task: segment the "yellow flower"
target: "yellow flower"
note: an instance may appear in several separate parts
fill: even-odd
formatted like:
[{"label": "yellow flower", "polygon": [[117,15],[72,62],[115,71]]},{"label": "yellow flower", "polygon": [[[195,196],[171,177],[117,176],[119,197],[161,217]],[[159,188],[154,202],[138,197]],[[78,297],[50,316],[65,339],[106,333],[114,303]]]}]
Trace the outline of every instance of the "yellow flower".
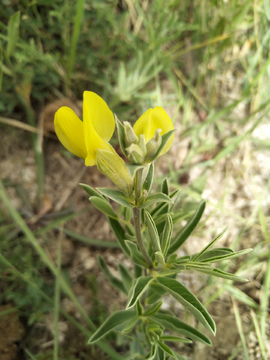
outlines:
[{"label": "yellow flower", "polygon": [[85,91],[83,97],[83,123],[71,108],[66,107],[62,107],[56,112],[54,121],[55,131],[60,141],[67,150],[79,157],[85,159],[85,165],[90,166],[96,165],[96,159],[97,149],[101,149],[106,150],[115,154],[114,150],[108,142],[112,137],[115,127],[114,115],[104,100],[96,94],[89,91]]},{"label": "yellow flower", "polygon": [[[156,107],[153,109],[148,109],[136,122],[133,127],[133,129],[138,138],[140,138],[140,135],[144,135],[146,143],[153,138],[154,134],[159,128],[161,131],[160,136],[174,129],[172,122],[169,116],[166,112],[162,107]],[[170,138],[160,154],[161,155],[165,154],[170,148],[172,144],[174,137],[174,133]]]},{"label": "yellow flower", "polygon": [[108,142],[112,136],[115,128],[115,124],[114,115],[104,100],[96,94],[89,91],[85,91],[83,97],[83,123],[71,108],[66,107],[62,107],[56,112],[54,121],[55,131],[60,141],[68,151],[81,158],[85,159],[85,165],[90,166],[97,165],[100,171],[113,181],[124,193],[127,197],[131,194],[133,186],[133,182],[122,158],[117,154],[113,148]]}]

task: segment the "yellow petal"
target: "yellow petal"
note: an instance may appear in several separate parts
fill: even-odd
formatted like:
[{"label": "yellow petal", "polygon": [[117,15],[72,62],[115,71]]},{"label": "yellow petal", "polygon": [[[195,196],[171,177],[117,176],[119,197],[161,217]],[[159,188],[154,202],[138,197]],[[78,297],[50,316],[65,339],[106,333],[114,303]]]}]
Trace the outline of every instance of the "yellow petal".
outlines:
[{"label": "yellow petal", "polygon": [[[101,97],[94,93],[89,91],[85,91],[83,98],[83,120],[87,125],[90,121],[92,125],[97,134],[104,140],[108,142],[111,138],[113,134],[115,127],[115,123],[114,116],[112,112],[106,103]],[[86,126],[85,131],[89,130]]]},{"label": "yellow petal", "polygon": [[109,108],[104,100],[96,94],[89,91],[85,91],[83,101],[83,121],[84,135],[85,143],[87,151],[87,157],[84,163],[88,166],[96,165],[96,150],[101,149],[109,151],[112,151],[112,148],[108,142],[112,136],[115,128],[115,122],[113,114]]},{"label": "yellow petal", "polygon": [[[145,112],[136,122],[133,127],[135,133],[138,137],[144,133],[146,142],[147,142],[154,136],[156,129],[161,129],[161,136],[169,131],[174,129],[172,122],[169,116],[166,112],[162,107],[155,107],[154,109],[150,109]],[[165,153],[169,150],[174,138],[174,134],[169,140],[160,155]]]},{"label": "yellow petal", "polygon": [[61,107],[55,114],[54,122],[55,130],[57,136],[64,147],[69,151],[75,155],[81,158],[86,158],[87,152],[84,141],[83,130],[83,123],[71,108],[67,107]]}]

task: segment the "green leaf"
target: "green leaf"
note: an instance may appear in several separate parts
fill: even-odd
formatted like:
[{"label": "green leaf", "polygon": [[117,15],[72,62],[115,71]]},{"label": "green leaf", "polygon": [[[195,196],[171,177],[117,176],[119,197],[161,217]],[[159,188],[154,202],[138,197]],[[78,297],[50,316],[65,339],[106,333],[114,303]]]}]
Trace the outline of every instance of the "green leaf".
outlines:
[{"label": "green leaf", "polygon": [[[200,258],[205,252],[213,246],[215,242],[219,240],[226,231],[228,229],[226,228],[218,234],[214,239],[214,240],[209,243],[203,250],[194,257],[193,258],[192,260],[195,261],[195,260]],[[201,261],[200,259],[199,261]]]},{"label": "green leaf", "polygon": [[148,360],[156,360],[157,352],[158,347],[157,346],[156,344],[152,344],[151,347],[150,355],[145,359]]},{"label": "green leaf", "polygon": [[106,215],[114,219],[118,220],[118,216],[117,215],[114,211],[109,203],[104,198],[102,199],[98,197],[94,196],[91,196],[89,199],[91,202],[95,207]]},{"label": "green leaf", "polygon": [[170,131],[166,133],[161,136],[162,141],[161,144],[153,158],[149,161],[152,162],[159,156],[163,149],[166,145],[168,141],[174,133],[175,132],[175,128],[174,130],[170,130]]},{"label": "green leaf", "polygon": [[[167,209],[167,202],[163,202],[156,206],[151,212],[151,216],[155,219],[157,218],[155,217],[162,215],[162,214],[166,214],[168,212]],[[175,196],[177,200],[177,195],[179,194],[180,190],[178,189],[171,193],[169,197],[172,200]],[[172,206],[176,205],[175,204],[174,202]]]},{"label": "green leaf", "polygon": [[133,278],[130,272],[125,266],[120,263],[117,265],[122,279],[124,284],[127,291],[129,291],[132,285],[132,282]]},{"label": "green leaf", "polygon": [[154,163],[151,163],[149,167],[149,169],[143,185],[143,190],[146,190],[148,194],[151,190],[154,176]]},{"label": "green leaf", "polygon": [[196,261],[194,262],[199,261],[199,262],[201,261],[218,256],[226,255],[234,253],[234,252],[232,249],[228,248],[216,248],[205,252],[201,255],[198,258],[196,254],[192,259],[193,262],[196,256]]},{"label": "green leaf", "polygon": [[149,212],[145,210],[145,214],[148,231],[150,239],[152,246],[152,248],[154,252],[158,252],[161,251],[160,242],[159,236],[157,231],[156,226]]},{"label": "green leaf", "polygon": [[133,215],[132,209],[130,208],[128,208],[124,207],[123,210],[124,219],[128,222],[132,219]]},{"label": "green leaf", "polygon": [[134,306],[143,293],[146,291],[149,285],[149,284],[153,279],[153,277],[151,276],[144,276],[133,280],[133,285],[130,292],[128,301],[126,309],[128,309]]},{"label": "green leaf", "polygon": [[206,263],[210,263],[222,261],[238,257],[243,255],[253,250],[254,249],[248,248],[250,249],[246,249],[242,250],[232,253],[224,255],[216,256],[202,260],[201,262]]},{"label": "green leaf", "polygon": [[170,197],[162,193],[158,193],[148,196],[145,202],[139,206],[137,207],[140,208],[145,208],[156,203],[161,202],[171,203],[173,202]]},{"label": "green leaf", "polygon": [[14,51],[16,45],[19,37],[19,33],[20,17],[20,10],[13,15],[11,17],[8,23],[8,41],[6,53],[8,58],[11,56]]},{"label": "green leaf", "polygon": [[131,319],[135,317],[136,317],[136,312],[132,309],[128,310],[121,310],[114,313],[109,316],[106,320],[99,328],[91,337],[87,343],[92,344],[99,340],[107,334],[118,326]]},{"label": "green leaf", "polygon": [[125,253],[129,256],[130,256],[130,252],[126,244],[125,239],[125,232],[119,221],[116,220],[112,218],[109,217],[107,218],[111,228],[113,231],[115,235],[117,240],[118,240],[119,244]]},{"label": "green leaf", "polygon": [[103,195],[126,207],[132,208],[134,206],[132,205],[131,205],[125,195],[121,192],[117,190],[114,190],[106,188],[97,188],[98,191]]},{"label": "green leaf", "polygon": [[148,267],[143,256],[139,250],[138,249],[136,244],[128,240],[125,241],[125,242],[129,250],[129,256],[135,264],[136,264],[142,267],[148,268]]},{"label": "green leaf", "polygon": [[167,292],[162,286],[157,283],[153,281],[150,285],[148,291],[146,300],[146,304],[150,305],[155,303],[163,297]]},{"label": "green leaf", "polygon": [[181,209],[177,211],[173,213],[173,211],[171,214],[174,225],[175,224],[180,221],[183,220],[187,219],[185,218],[190,218],[190,216],[191,216],[193,212],[183,212],[183,210]]},{"label": "green leaf", "polygon": [[182,284],[176,280],[162,277],[157,278],[158,283],[162,285],[167,291],[187,309],[192,313],[195,318],[199,321],[208,329],[214,334],[216,330],[215,324],[212,318],[208,312],[198,299]]},{"label": "green leaf", "polygon": [[174,316],[166,314],[161,313],[157,313],[152,316],[151,317],[152,320],[157,322],[161,324],[167,328],[182,335],[183,335],[196,341],[198,341],[211,346],[211,342],[209,338],[203,333],[189,325],[180,320]]},{"label": "green leaf", "polygon": [[116,115],[114,113],[115,122],[117,127],[119,142],[121,148],[123,153],[127,158],[128,154],[126,150],[125,135],[125,131],[124,126],[120,121]]},{"label": "green leaf", "polygon": [[143,313],[143,316],[150,316],[156,313],[160,308],[163,302],[164,301],[158,301],[148,307]]},{"label": "green leaf", "polygon": [[105,275],[108,281],[115,287],[121,291],[125,294],[128,295],[128,292],[125,286],[124,287],[124,283],[113,275],[107,266],[103,258],[104,257],[98,256],[98,258],[99,264],[101,269]]},{"label": "green leaf", "polygon": [[165,194],[165,195],[169,195],[169,186],[168,179],[166,178],[164,178],[161,184],[161,192]]},{"label": "green leaf", "polygon": [[86,184],[80,183],[79,185],[85,190],[88,195],[93,196],[100,197],[98,198],[104,199],[104,198],[100,193],[90,186]]},{"label": "green leaf", "polygon": [[247,279],[239,277],[236,275],[222,271],[222,270],[214,268],[210,269],[207,269],[200,268],[196,269],[195,270],[208,275],[217,277],[240,282],[244,282],[248,281]]},{"label": "green leaf", "polygon": [[135,327],[137,323],[140,318],[137,316],[127,321],[124,327],[121,332],[124,333],[128,333]]},{"label": "green leaf", "polygon": [[160,339],[164,341],[173,342],[192,343],[192,341],[191,340],[179,337],[170,335],[162,335],[164,336],[160,336]]},{"label": "green leaf", "polygon": [[175,359],[178,360],[178,359],[174,353],[170,348],[171,347],[169,347],[161,341],[159,340],[157,340],[157,343],[160,348],[165,352]]},{"label": "green leaf", "polygon": [[170,255],[173,253],[182,246],[185,241],[186,241],[198,224],[202,216],[205,209],[205,201],[202,201],[199,205],[195,213],[191,219],[182,230],[180,233],[171,245],[168,250],[168,255]]},{"label": "green leaf", "polygon": [[171,215],[169,213],[165,216],[167,216],[163,232],[161,238],[161,249],[163,253],[164,256],[166,256],[168,249],[170,245],[173,229],[173,224]]}]

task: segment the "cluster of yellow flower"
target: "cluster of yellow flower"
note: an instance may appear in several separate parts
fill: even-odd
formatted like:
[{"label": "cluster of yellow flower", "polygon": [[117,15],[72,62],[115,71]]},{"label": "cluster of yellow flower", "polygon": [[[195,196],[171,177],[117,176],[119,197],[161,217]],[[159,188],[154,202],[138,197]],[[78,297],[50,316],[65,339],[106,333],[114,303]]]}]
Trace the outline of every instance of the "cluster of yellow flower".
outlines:
[{"label": "cluster of yellow flower", "polygon": [[[85,165],[90,166],[97,165],[97,167],[123,190],[132,188],[132,181],[124,162],[109,143],[115,129],[115,117],[104,100],[99,96],[93,92],[85,91],[83,98],[83,120],[82,122],[72,109],[68,107],[62,107],[55,113],[55,131],[59,139],[66,149],[78,157],[85,159]],[[148,109],[136,122],[132,128],[130,124],[125,122],[123,127],[125,134],[125,152],[131,163],[138,165],[143,165],[149,163],[157,151],[161,143],[161,136],[174,129],[171,119],[164,109],[160,107],[156,107],[153,109]],[[174,137],[173,133],[166,143],[159,155],[166,153],[169,149]],[[117,181],[114,179],[117,175]]]}]

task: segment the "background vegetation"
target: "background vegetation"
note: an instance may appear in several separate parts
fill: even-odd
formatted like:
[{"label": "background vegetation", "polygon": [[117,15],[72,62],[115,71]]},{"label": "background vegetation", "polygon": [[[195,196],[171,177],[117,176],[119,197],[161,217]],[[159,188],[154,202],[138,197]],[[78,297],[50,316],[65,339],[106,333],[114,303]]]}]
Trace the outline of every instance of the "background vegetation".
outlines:
[{"label": "background vegetation", "polygon": [[[90,316],[76,297],[68,269],[61,273],[61,237],[68,221],[75,218],[88,209],[80,210],[74,205],[68,206],[65,211],[57,211],[51,203],[46,210],[46,180],[50,176],[44,163],[49,161],[49,147],[56,146],[53,140],[47,140],[42,148],[44,108],[56,100],[70,99],[78,104],[84,90],[91,90],[102,96],[121,120],[136,120],[140,114],[148,108],[158,105],[164,106],[181,131],[174,151],[168,155],[156,181],[157,186],[166,172],[173,186],[181,186],[187,208],[204,197],[209,201],[209,211],[197,234],[199,238],[211,236],[215,228],[230,225],[232,230],[229,240],[235,248],[254,246],[254,251],[248,256],[231,265],[236,272],[251,279],[248,287],[224,281],[217,287],[215,281],[204,278],[201,293],[204,303],[208,305],[227,296],[231,299],[240,340],[228,359],[253,359],[249,338],[252,332],[259,359],[267,359],[269,328],[268,297],[270,284],[269,229],[269,157],[270,137],[269,112],[270,108],[269,75],[270,5],[268,1],[176,0],[91,0],[29,0],[19,1],[3,0],[0,5],[0,134],[1,138],[0,231],[0,303],[12,305],[0,312],[1,319],[12,313],[19,314],[28,334],[19,345],[20,359],[129,359],[126,343],[112,337],[90,349],[84,346],[92,331],[106,317],[106,305],[98,300],[98,287],[92,274],[86,276],[94,298]],[[20,175],[15,179],[5,175],[4,166],[9,166],[9,152],[19,152],[22,145],[35,155],[35,196],[31,198],[21,182]],[[60,341],[59,322],[63,317],[75,328],[82,344],[82,350],[68,351],[65,343]],[[41,346],[43,333],[35,330],[44,325],[47,314],[52,314],[51,333],[47,340],[52,342],[45,348]],[[58,248],[56,259],[50,257],[41,240],[50,236],[52,228]],[[114,243],[103,242],[70,232],[70,237],[86,242],[91,246],[113,247]],[[73,315],[59,306],[63,297],[69,298],[76,309]],[[222,186],[216,188],[216,195],[208,193],[216,183],[216,172],[222,173]],[[180,167],[176,166],[182,145],[187,148]],[[183,348],[183,354],[192,359],[193,353]],[[10,149],[5,146],[6,139],[13,139]],[[58,147],[65,159],[69,155]],[[16,206],[15,199],[20,199],[20,206]],[[243,314],[249,319],[244,321]]]}]

